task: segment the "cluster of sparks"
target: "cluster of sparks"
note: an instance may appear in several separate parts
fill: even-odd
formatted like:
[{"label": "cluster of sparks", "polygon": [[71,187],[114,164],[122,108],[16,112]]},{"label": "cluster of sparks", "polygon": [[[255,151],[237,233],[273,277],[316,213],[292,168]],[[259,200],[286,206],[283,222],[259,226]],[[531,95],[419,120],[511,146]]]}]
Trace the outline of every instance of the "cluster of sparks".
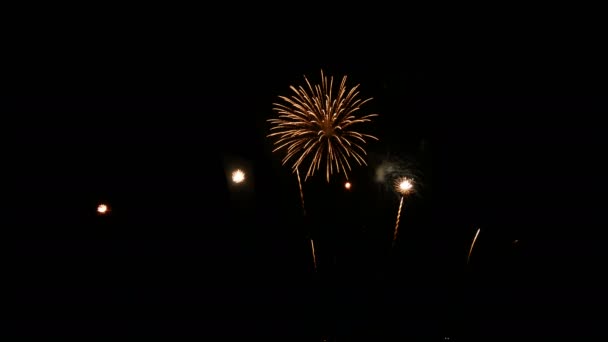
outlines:
[{"label": "cluster of sparks", "polygon": [[308,163],[305,180],[319,170],[325,160],[326,178],[329,183],[331,174],[343,172],[348,180],[348,171],[352,171],[349,159],[353,159],[360,165],[367,165],[363,156],[367,154],[363,146],[367,143],[366,138],[378,140],[375,136],[354,131],[354,125],[371,121],[378,114],[370,114],[359,117],[355,115],[362,105],[372,99],[359,99],[358,85],[349,89],[346,86],[347,76],[343,77],[336,92],[334,92],[333,77],[327,79],[321,70],[321,83],[313,86],[304,75],[307,88],[290,86],[294,94],[290,97],[278,96],[286,103],[274,103],[273,110],[278,114],[278,118],[267,120],[272,124],[270,137],[278,137],[274,144],[278,146],[272,152],[286,148],[286,154],[282,160],[283,166],[291,160],[294,174],[303,163]]},{"label": "cluster of sparks", "polygon": [[395,182],[395,190],[402,195],[405,195],[413,191],[413,182],[412,180],[407,178],[408,177],[404,177],[397,179]]}]

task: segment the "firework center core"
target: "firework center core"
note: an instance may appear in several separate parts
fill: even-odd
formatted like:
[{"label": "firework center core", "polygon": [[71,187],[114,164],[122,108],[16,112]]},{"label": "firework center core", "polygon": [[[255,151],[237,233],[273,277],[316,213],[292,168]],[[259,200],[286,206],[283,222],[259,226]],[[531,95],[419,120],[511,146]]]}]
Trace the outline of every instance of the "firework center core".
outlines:
[{"label": "firework center core", "polygon": [[333,126],[333,124],[331,120],[327,119],[322,121],[321,128],[324,136],[326,137],[330,137],[335,135],[335,130]]}]

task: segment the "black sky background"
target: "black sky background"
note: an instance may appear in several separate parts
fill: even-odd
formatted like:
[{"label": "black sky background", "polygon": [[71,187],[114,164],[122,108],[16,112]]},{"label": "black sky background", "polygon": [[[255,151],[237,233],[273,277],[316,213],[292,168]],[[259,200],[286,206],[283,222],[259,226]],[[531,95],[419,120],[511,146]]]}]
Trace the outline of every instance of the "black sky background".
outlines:
[{"label": "black sky background", "polygon": [[[382,27],[359,40],[280,40],[281,30],[242,30],[235,34],[164,37],[135,30],[115,36],[88,33],[61,40],[48,39],[43,32],[7,65],[4,130],[9,132],[4,167],[9,173],[8,211],[3,226],[8,237],[7,278],[17,288],[8,295],[16,304],[8,319],[19,335],[202,336],[219,340],[242,336],[290,336],[290,340],[320,341],[322,336],[338,336],[337,340],[399,340],[405,337],[438,340],[448,336],[460,342],[493,337],[588,336],[602,334],[600,308],[606,304],[602,278],[606,241],[603,235],[603,99],[597,42],[591,36],[546,28],[514,35],[511,30],[430,30],[431,24],[405,34],[397,28]],[[308,216],[302,219],[296,180],[265,138],[278,96],[289,94],[289,85],[303,85],[303,76],[318,82],[321,70],[338,79],[347,74],[350,86],[360,84],[361,97],[374,97],[366,108],[381,115],[368,127],[381,141],[369,143],[370,165],[352,172],[353,191],[344,193],[341,174],[326,183],[320,174],[304,184]],[[377,164],[389,157],[412,161],[421,175],[421,191],[406,200],[398,245],[392,251],[390,241],[399,198],[373,181]],[[247,169],[248,184],[241,190],[228,183],[227,173],[237,166]],[[314,274],[306,238],[310,232],[317,242],[320,269]],[[466,265],[467,250],[478,227],[482,229],[470,263]],[[95,206],[105,200],[113,210],[108,217],[96,216]]]}]

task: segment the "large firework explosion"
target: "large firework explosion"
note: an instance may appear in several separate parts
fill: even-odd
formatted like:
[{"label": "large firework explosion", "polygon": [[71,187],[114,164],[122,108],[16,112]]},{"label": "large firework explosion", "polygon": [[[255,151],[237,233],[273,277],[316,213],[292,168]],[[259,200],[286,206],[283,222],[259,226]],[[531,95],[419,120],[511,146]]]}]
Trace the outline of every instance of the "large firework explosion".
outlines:
[{"label": "large firework explosion", "polygon": [[359,117],[355,115],[361,106],[373,98],[359,99],[358,85],[348,89],[345,84],[348,77],[344,76],[335,94],[333,88],[333,77],[328,79],[321,70],[321,84],[312,85],[304,75],[307,88],[290,86],[294,93],[291,97],[279,96],[285,103],[274,103],[273,110],[278,114],[278,118],[267,120],[272,124],[270,137],[279,137],[274,143],[277,147],[272,152],[286,148],[286,154],[282,161],[283,165],[292,160],[292,169],[295,174],[303,163],[308,163],[305,180],[319,170],[325,160],[326,178],[329,183],[331,174],[343,172],[348,179],[348,171],[352,170],[349,159],[353,159],[360,165],[367,165],[363,156],[367,154],[363,146],[367,143],[366,138],[378,140],[375,136],[354,131],[355,125],[371,121],[378,114],[370,114]]}]

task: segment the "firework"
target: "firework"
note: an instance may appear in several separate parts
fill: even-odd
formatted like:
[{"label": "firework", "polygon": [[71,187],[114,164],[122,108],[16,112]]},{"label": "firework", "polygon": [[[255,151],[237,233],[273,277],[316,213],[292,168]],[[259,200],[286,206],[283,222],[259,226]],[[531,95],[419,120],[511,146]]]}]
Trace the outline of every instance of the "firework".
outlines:
[{"label": "firework", "polygon": [[239,169],[236,169],[232,174],[232,181],[235,183],[242,183],[245,179],[245,175],[243,171]]},{"label": "firework", "polygon": [[299,172],[297,169],[296,172],[299,188],[301,203],[302,208],[303,212],[303,215],[306,216],[305,204],[304,200],[304,196],[301,182]]},{"label": "firework", "polygon": [[305,177],[305,181],[321,168],[321,164],[324,163],[327,183],[332,174],[343,172],[348,180],[348,171],[352,170],[349,159],[353,159],[361,166],[367,164],[364,158],[366,152],[363,145],[367,143],[366,138],[378,140],[375,136],[354,131],[356,125],[370,121],[378,114],[370,114],[359,117],[355,115],[361,106],[373,98],[359,99],[358,85],[349,89],[345,86],[347,78],[345,75],[334,93],[333,77],[327,79],[321,70],[321,84],[312,85],[304,75],[307,88],[290,86],[294,93],[291,97],[279,96],[285,103],[274,103],[273,110],[278,114],[278,118],[267,120],[272,124],[270,137],[277,137],[274,152],[285,149],[286,153],[282,161],[283,166],[292,160],[292,169],[295,174],[299,167],[307,162],[307,171]]},{"label": "firework", "polygon": [[401,177],[395,181],[395,190],[401,194],[400,200],[394,232],[393,239],[393,243],[397,239],[399,224],[404,198],[406,195],[413,191],[414,187],[413,186],[413,181],[406,177]]},{"label": "firework", "polygon": [[314,269],[315,271],[317,270],[317,266],[316,255],[314,244],[314,240],[311,238],[310,240],[312,253]]},{"label": "firework", "polygon": [[470,261],[470,257],[474,246],[478,236],[480,232],[480,229],[478,229],[473,239],[468,255],[467,259],[467,263],[468,265]]},{"label": "firework", "polygon": [[395,183],[395,188],[397,192],[398,192],[403,196],[404,196],[413,190],[413,184],[412,180],[407,178],[408,177],[403,177],[401,178],[396,180]]},{"label": "firework", "polygon": [[394,193],[400,197],[401,195],[399,191],[395,191],[395,185],[404,177],[416,180],[415,188],[416,195],[419,195],[418,190],[424,187],[424,176],[418,163],[410,156],[402,155],[404,156],[388,153],[383,155],[371,153],[368,162],[373,166],[374,172],[374,179],[378,186],[379,193]]},{"label": "firework", "polygon": [[[271,132],[267,137],[277,138],[273,152],[285,149],[286,153],[282,160],[283,166],[292,160],[292,170],[297,176],[303,213],[306,217],[304,198],[299,172],[300,166],[307,162],[305,181],[321,168],[321,164],[324,162],[327,183],[332,174],[343,172],[348,180],[348,171],[352,170],[349,159],[353,159],[360,165],[367,165],[363,156],[367,154],[363,146],[367,143],[366,138],[379,140],[374,136],[353,130],[357,124],[368,122],[378,114],[370,114],[359,117],[355,115],[362,105],[372,99],[359,99],[358,85],[349,89],[345,86],[347,78],[345,75],[334,93],[333,77],[327,79],[321,69],[321,84],[312,85],[304,75],[307,88],[290,86],[294,94],[290,97],[284,96],[278,96],[284,103],[273,103],[273,109],[279,117],[267,120],[271,123]],[[313,238],[310,238],[314,266],[316,271],[316,257]]]},{"label": "firework", "polygon": [[107,205],[105,204],[99,204],[97,208],[97,210],[98,214],[103,215],[107,214],[109,211],[109,209]]}]

